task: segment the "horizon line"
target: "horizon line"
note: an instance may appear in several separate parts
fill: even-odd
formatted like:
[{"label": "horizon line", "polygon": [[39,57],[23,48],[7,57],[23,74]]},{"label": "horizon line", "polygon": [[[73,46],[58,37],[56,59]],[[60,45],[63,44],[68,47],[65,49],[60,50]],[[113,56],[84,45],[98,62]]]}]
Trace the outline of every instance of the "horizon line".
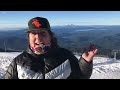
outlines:
[{"label": "horizon line", "polygon": [[[70,24],[66,25],[51,25],[51,27],[54,27],[59,26],[57,27],[62,26],[120,26],[120,25],[113,25],[115,24],[111,25],[79,25],[73,24]],[[10,30],[11,29],[16,30],[21,28],[24,29],[29,28],[27,27],[6,27],[8,28],[4,27],[0,27],[0,30],[3,30],[1,29],[6,30]]]}]

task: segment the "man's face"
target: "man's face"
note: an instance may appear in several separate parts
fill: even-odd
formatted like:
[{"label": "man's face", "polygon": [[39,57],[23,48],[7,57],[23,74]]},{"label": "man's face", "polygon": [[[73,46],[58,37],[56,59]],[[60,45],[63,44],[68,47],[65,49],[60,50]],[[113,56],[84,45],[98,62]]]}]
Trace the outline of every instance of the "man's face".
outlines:
[{"label": "man's face", "polygon": [[34,31],[30,31],[29,34],[29,41],[31,49],[37,54],[43,54],[44,53],[42,49],[42,48],[44,45],[48,45],[51,44],[51,39],[50,35],[47,30],[32,30]]}]

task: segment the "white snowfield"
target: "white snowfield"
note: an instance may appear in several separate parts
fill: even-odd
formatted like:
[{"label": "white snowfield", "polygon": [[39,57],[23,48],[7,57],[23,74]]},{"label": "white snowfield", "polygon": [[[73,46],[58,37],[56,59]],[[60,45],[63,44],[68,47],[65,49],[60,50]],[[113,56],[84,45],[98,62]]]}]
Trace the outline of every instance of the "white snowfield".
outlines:
[{"label": "white snowfield", "polygon": [[120,79],[120,60],[116,60],[112,58],[98,57],[94,57],[93,62],[93,70],[92,74],[91,79]]},{"label": "white snowfield", "polygon": [[[115,60],[111,58],[99,57],[94,57],[93,60],[93,71],[91,76],[90,79],[120,79],[120,60]],[[7,68],[13,59],[15,57],[21,53],[22,52],[0,52],[0,79],[3,79],[3,77]],[[76,55],[77,59],[78,58],[80,57]]]}]

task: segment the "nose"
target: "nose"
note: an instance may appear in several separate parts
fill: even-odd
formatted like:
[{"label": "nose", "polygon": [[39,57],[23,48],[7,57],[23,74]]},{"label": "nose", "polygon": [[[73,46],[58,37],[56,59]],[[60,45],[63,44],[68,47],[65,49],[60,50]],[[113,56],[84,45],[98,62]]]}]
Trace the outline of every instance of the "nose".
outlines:
[{"label": "nose", "polygon": [[37,40],[42,41],[42,36],[40,34],[36,34],[35,36]]}]

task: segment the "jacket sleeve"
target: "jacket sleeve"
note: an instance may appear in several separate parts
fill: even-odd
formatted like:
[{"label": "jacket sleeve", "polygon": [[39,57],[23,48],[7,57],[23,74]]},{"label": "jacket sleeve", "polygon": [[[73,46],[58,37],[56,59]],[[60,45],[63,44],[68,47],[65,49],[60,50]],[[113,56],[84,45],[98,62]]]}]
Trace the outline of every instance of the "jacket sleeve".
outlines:
[{"label": "jacket sleeve", "polygon": [[13,60],[10,65],[9,65],[4,77],[6,79],[18,79],[17,68],[16,59],[13,59]]},{"label": "jacket sleeve", "polygon": [[89,79],[92,73],[93,67],[93,59],[91,62],[87,62],[86,60],[82,58],[82,55],[81,58],[79,60],[79,66],[83,77],[81,78],[85,79]]},{"label": "jacket sleeve", "polygon": [[93,61],[89,62],[87,62],[84,58],[83,60],[82,55],[79,60],[72,52],[69,52],[69,56],[68,54],[69,58],[70,62],[71,62],[71,66],[74,67],[73,69],[71,68],[74,75],[73,76],[78,78],[74,78],[77,79],[89,79],[92,73],[93,67]]}]

